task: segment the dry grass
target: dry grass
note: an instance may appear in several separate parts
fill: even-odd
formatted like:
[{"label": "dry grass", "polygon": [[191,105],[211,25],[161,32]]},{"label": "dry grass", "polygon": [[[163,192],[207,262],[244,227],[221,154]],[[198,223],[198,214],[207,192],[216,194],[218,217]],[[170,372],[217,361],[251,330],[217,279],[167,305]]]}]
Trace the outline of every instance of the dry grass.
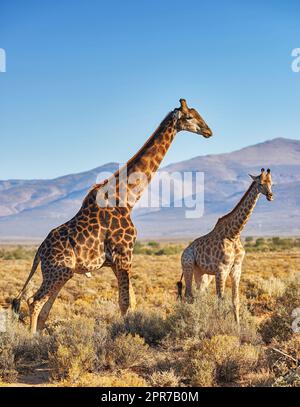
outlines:
[{"label": "dry grass", "polygon": [[[42,368],[48,372],[49,379],[45,384],[59,386],[233,386],[299,386],[300,334],[293,333],[291,311],[300,306],[300,252],[298,241],[265,240],[256,244],[255,239],[246,243],[250,247],[245,259],[241,283],[241,329],[239,333],[232,317],[229,286],[226,299],[221,305],[216,299],[213,283],[209,294],[197,298],[193,304],[177,304],[176,299],[176,282],[180,275],[180,254],[183,244],[158,244],[154,242],[137,246],[132,277],[137,299],[137,310],[124,319],[120,318],[117,302],[117,285],[115,277],[110,269],[104,268],[89,279],[78,275],[68,282],[55,303],[48,322],[48,330],[33,338],[29,336],[27,327],[18,323],[10,316],[6,333],[0,333],[0,381],[2,386],[12,382],[17,383],[26,380],[26,374],[37,374]],[[0,248],[0,305],[8,304],[22,286],[29,272],[34,252],[32,248]],[[40,275],[38,271],[29,292],[40,285]],[[22,315],[28,325],[28,307],[23,303]],[[281,350],[282,354],[272,349]]]}]

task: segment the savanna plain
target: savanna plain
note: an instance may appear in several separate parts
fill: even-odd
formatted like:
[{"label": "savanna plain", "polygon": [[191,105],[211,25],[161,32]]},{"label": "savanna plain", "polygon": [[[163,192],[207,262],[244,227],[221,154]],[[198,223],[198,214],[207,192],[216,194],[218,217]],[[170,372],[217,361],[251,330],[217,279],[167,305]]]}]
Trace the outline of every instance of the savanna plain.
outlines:
[{"label": "savanna plain", "polygon": [[[63,288],[53,307],[45,330],[31,338],[28,331],[29,322],[27,303],[23,302],[21,310],[21,323],[9,309],[9,303],[22,287],[29,273],[36,247],[30,246],[19,246],[5,245],[0,246],[0,305],[1,326],[0,339],[0,386],[200,386],[300,386],[300,335],[297,331],[298,308],[300,307],[300,238],[259,238],[247,237],[244,242],[246,251],[240,287],[241,299],[241,325],[238,331],[232,313],[230,280],[227,284],[225,300],[221,302],[216,299],[214,283],[205,294],[200,295],[194,287],[194,303],[178,302],[176,286],[181,274],[180,255],[187,242],[173,243],[151,241],[137,242],[135,249],[132,279],[137,301],[137,309],[121,319],[118,307],[117,281],[111,269],[105,267],[93,275],[91,279],[76,274]],[[28,298],[40,286],[41,274],[39,268],[26,294]]]}]

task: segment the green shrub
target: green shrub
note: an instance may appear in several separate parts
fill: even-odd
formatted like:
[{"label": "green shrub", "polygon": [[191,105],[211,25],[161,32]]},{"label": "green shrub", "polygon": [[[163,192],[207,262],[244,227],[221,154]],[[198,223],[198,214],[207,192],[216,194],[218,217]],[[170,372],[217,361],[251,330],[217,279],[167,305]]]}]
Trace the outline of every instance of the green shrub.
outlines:
[{"label": "green shrub", "polygon": [[168,325],[171,338],[181,339],[194,338],[201,339],[218,335],[231,335],[240,337],[242,341],[253,343],[259,342],[255,321],[243,303],[241,304],[240,315],[240,331],[238,328],[234,318],[231,302],[227,297],[223,300],[219,300],[216,295],[207,292],[196,296],[193,303],[180,303],[175,306],[173,311],[168,317],[166,321]]},{"label": "green shrub", "polygon": [[125,318],[119,320],[113,323],[110,329],[112,338],[124,333],[134,335],[138,335],[143,338],[147,344],[152,345],[156,345],[161,342],[163,338],[165,338],[168,333],[168,328],[164,319],[155,313],[137,311],[128,314]]},{"label": "green shrub", "polygon": [[172,255],[176,254],[181,253],[182,249],[182,247],[181,246],[177,246],[169,245],[171,246],[166,246],[160,249],[155,252],[155,255],[159,256],[162,255]]},{"label": "green shrub", "polygon": [[143,254],[144,250],[144,246],[141,242],[137,241],[134,246],[134,248],[133,253],[136,254]]},{"label": "green shrub", "polygon": [[157,242],[151,241],[147,243],[149,244],[144,244],[138,241],[135,245],[134,250],[134,254],[153,255],[161,256],[162,255],[171,255],[181,253],[182,249],[183,249],[182,246],[178,245],[168,245],[161,247],[159,243]]},{"label": "green shrub", "polygon": [[4,260],[28,260],[34,257],[35,252],[36,250],[31,248],[27,248],[23,246],[16,246],[18,247],[10,248],[5,248],[0,249],[0,258]]},{"label": "green shrub", "polygon": [[148,244],[148,246],[155,248],[157,248],[161,245],[157,242],[155,241],[149,241]]},{"label": "green shrub", "polygon": [[279,245],[281,240],[280,237],[273,237],[272,239],[272,243],[276,246],[278,246]]}]

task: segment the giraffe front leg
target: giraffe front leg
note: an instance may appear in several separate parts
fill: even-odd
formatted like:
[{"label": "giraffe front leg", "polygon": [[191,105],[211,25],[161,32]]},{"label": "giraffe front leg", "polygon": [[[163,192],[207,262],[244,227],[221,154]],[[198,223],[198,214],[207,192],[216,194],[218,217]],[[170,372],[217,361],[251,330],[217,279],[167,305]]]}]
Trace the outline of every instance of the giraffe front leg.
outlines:
[{"label": "giraffe front leg", "polygon": [[[130,279],[131,267],[131,262],[129,268],[122,268],[121,265],[119,269],[114,264],[112,267],[113,271],[118,281],[119,297],[119,304],[122,316],[126,314],[129,307],[133,311],[136,306],[136,299],[134,290]],[[128,300],[126,299],[128,296]]]},{"label": "giraffe front leg", "polygon": [[183,268],[183,272],[185,283],[185,298],[190,302],[194,301],[193,300],[192,288],[193,272],[193,266],[191,265],[185,265]]},{"label": "giraffe front leg", "polygon": [[136,306],[136,299],[134,290],[130,279],[129,280],[129,290],[130,304],[130,308],[133,312],[135,310]]},{"label": "giraffe front leg", "polygon": [[118,278],[119,298],[119,305],[121,313],[122,316],[126,315],[127,312],[131,304],[130,303],[130,291],[129,287],[130,283],[129,278],[129,274],[128,270],[118,270]]},{"label": "giraffe front leg", "polygon": [[230,276],[231,276],[232,286],[232,299],[234,314],[235,320],[238,326],[239,326],[240,322],[239,315],[240,302],[239,301],[239,285],[241,273],[241,264],[235,264],[232,268]]},{"label": "giraffe front leg", "polygon": [[117,277],[118,282],[119,296],[119,305],[122,316],[126,315],[128,309],[134,310],[136,304],[134,291],[130,279],[131,270],[132,268],[131,261],[126,258],[121,257],[121,258],[116,259],[115,269],[115,273]]},{"label": "giraffe front leg", "polygon": [[217,270],[216,273],[216,292],[219,299],[223,299],[224,297],[225,287],[226,281],[228,274],[228,268],[223,265],[220,265]]}]

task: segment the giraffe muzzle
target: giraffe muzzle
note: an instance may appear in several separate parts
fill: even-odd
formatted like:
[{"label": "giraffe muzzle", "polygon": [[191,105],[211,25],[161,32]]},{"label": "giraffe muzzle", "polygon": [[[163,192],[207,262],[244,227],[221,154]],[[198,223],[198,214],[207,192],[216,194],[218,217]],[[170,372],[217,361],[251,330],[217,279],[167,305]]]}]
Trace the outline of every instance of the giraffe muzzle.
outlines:
[{"label": "giraffe muzzle", "polygon": [[209,129],[200,129],[198,133],[199,134],[205,137],[206,138],[210,138],[213,134],[211,130]]}]

